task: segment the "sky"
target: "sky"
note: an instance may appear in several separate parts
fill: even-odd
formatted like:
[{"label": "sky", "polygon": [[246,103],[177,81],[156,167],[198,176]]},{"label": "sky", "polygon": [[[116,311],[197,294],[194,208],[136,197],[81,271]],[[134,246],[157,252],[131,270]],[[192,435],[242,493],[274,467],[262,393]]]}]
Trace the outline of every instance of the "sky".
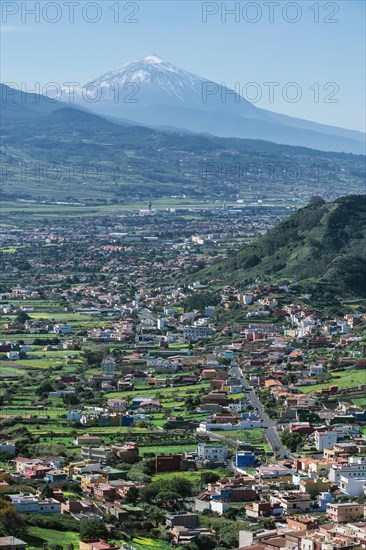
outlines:
[{"label": "sky", "polygon": [[240,89],[245,98],[255,101],[256,106],[297,117],[344,128],[365,131],[365,2],[361,0],[314,1],[260,0],[254,1],[146,0],[141,1],[105,0],[3,1],[1,5],[1,81],[19,85],[24,82],[27,90],[42,90],[50,81],[62,85],[66,82],[78,82],[82,85],[107,72],[131,61],[155,54],[183,69],[232,88]]}]

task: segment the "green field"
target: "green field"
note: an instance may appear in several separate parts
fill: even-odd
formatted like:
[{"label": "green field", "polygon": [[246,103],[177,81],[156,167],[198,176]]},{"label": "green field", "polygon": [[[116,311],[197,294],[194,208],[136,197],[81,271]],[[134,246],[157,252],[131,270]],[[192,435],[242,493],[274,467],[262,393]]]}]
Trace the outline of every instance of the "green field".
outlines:
[{"label": "green field", "polygon": [[155,474],[152,478],[153,481],[160,480],[168,480],[177,476],[187,479],[193,483],[199,482],[201,477],[202,473],[211,472],[221,476],[226,476],[229,472],[223,468],[218,468],[216,469],[201,470],[195,471],[191,471],[183,472],[185,471],[175,472],[170,472]]},{"label": "green field", "polygon": [[43,548],[46,543],[51,544],[55,544],[62,545],[64,549],[71,544],[73,545],[75,549],[79,548],[79,537],[77,533],[69,531],[57,531],[52,529],[48,529],[32,526],[28,528],[28,534],[24,538],[28,545],[28,549],[37,548]]},{"label": "green field", "polygon": [[337,385],[339,389],[347,389],[356,386],[360,384],[366,384],[366,370],[346,370],[344,371],[334,371],[330,373],[332,379],[327,382],[310,386],[300,386],[298,389],[305,394],[314,394],[315,392],[324,388],[327,388],[333,385]]},{"label": "green field", "polygon": [[185,444],[179,445],[164,445],[140,446],[140,456],[143,456],[144,453],[151,453],[167,455],[173,453],[183,453],[187,451],[193,451],[197,449],[197,444]]},{"label": "green field", "polygon": [[353,398],[351,399],[352,403],[361,407],[366,407],[366,397],[359,397],[357,398]]},{"label": "green field", "polygon": [[[128,201],[118,204],[92,204],[76,206],[72,205],[63,205],[62,209],[57,204],[39,204],[14,201],[4,201],[2,204],[2,211],[3,215],[11,214],[12,215],[21,213],[24,219],[35,221],[42,220],[46,218],[74,217],[95,216],[114,216],[127,211],[134,211],[146,208],[146,202],[142,201]],[[166,198],[158,198],[154,200],[154,208],[161,209],[172,208],[177,209],[181,208],[186,209],[204,209],[219,208],[222,204],[222,200],[218,200],[214,201],[210,200],[190,198]],[[81,200],[85,199],[88,194],[83,188],[80,197]],[[63,197],[66,191],[64,186],[58,190]],[[235,206],[237,203],[228,201],[227,206]],[[76,189],[74,185],[71,192],[75,195]],[[89,191],[89,195],[94,198],[92,191]],[[57,189],[54,186],[53,193],[57,193]]]},{"label": "green field", "polygon": [[[185,394],[189,394],[197,392],[201,389],[210,387],[208,383],[201,383],[198,385],[194,385],[180,386],[164,388],[150,388],[135,390],[128,391],[122,392],[113,392],[105,394],[106,399],[124,396],[125,397],[148,396],[149,398],[155,396],[153,395],[159,396],[163,399],[168,396],[175,393],[178,395],[185,396]],[[177,404],[173,395],[173,399],[171,402],[172,405]]]},{"label": "green field", "polygon": [[166,542],[160,540],[142,537],[136,537],[132,539],[131,545],[137,549],[135,550],[171,550],[173,547]]}]

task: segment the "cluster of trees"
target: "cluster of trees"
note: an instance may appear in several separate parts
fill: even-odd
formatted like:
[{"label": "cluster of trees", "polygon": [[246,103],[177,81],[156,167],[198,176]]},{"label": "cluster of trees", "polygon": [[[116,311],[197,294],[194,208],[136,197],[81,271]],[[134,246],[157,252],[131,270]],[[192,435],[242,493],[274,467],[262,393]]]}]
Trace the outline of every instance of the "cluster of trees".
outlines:
[{"label": "cluster of trees", "polygon": [[277,404],[275,399],[268,388],[264,388],[260,393],[259,397],[265,411],[268,415],[271,418],[275,418],[277,415],[276,406]]},{"label": "cluster of trees", "polygon": [[4,499],[0,499],[0,536],[15,536],[19,537],[23,535],[26,531],[26,527],[25,522],[23,518],[14,508],[9,500]]},{"label": "cluster of trees", "polygon": [[168,480],[158,480],[151,483],[142,489],[140,495],[142,500],[147,503],[152,503],[155,505],[162,505],[172,509],[178,509],[183,505],[186,498],[192,496],[193,492],[193,487],[191,482],[183,477],[175,476]]},{"label": "cluster of trees", "polygon": [[19,456],[30,457],[34,451],[34,445],[39,442],[40,438],[28,430],[25,426],[17,425],[11,431],[11,435],[16,441],[17,452]]},{"label": "cluster of trees", "polygon": [[221,299],[219,293],[207,292],[201,292],[199,293],[195,293],[189,296],[179,304],[187,311],[194,310],[194,309],[203,310],[209,306],[215,306],[219,304]]},{"label": "cluster of trees", "polygon": [[[240,523],[229,519],[220,518],[209,515],[203,514],[201,517],[201,525],[204,527],[213,529],[217,534],[219,542],[216,542],[216,546],[210,547],[213,548],[221,549],[232,548],[237,548],[239,545],[239,537]],[[247,524],[243,523],[243,530]]]},{"label": "cluster of trees", "polygon": [[184,402],[185,406],[188,411],[194,411],[201,403],[201,397],[197,395],[188,395],[185,400]]},{"label": "cluster of trees", "polygon": [[[139,462],[138,462],[130,467],[128,473],[128,479],[132,481],[149,482],[155,470],[154,461],[155,460],[147,458]],[[128,464],[123,467],[128,468]]]},{"label": "cluster of trees", "polygon": [[284,445],[292,452],[296,452],[296,451],[299,447],[303,445],[304,442],[304,438],[299,433],[286,431],[281,437],[281,440]]}]

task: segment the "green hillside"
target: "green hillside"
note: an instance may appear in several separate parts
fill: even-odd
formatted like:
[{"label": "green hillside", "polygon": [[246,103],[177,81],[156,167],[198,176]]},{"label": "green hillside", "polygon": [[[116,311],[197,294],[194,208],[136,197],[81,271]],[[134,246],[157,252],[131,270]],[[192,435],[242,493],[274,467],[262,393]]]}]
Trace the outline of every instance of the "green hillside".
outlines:
[{"label": "green hillside", "polygon": [[300,210],[258,239],[252,244],[223,262],[217,263],[203,271],[201,279],[209,280],[218,278],[227,283],[256,279],[298,283],[306,290],[323,288],[325,293],[330,290],[340,297],[366,297],[366,195],[355,195],[338,199],[331,203],[325,203],[321,199],[315,200],[308,206]]}]

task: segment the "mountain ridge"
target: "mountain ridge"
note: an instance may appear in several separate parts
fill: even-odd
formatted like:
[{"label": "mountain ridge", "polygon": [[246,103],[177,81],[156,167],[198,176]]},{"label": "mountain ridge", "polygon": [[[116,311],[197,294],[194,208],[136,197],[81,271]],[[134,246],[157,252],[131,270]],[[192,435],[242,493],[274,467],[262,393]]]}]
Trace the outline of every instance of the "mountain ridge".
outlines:
[{"label": "mountain ridge", "polygon": [[341,197],[332,202],[327,203],[319,197],[314,199],[309,205],[299,210],[244,249],[236,253],[225,261],[216,263],[197,274],[202,280],[221,279],[227,284],[244,280],[264,279],[300,285],[305,289],[321,288],[327,292],[331,287],[336,295],[366,298],[366,194]]}]

